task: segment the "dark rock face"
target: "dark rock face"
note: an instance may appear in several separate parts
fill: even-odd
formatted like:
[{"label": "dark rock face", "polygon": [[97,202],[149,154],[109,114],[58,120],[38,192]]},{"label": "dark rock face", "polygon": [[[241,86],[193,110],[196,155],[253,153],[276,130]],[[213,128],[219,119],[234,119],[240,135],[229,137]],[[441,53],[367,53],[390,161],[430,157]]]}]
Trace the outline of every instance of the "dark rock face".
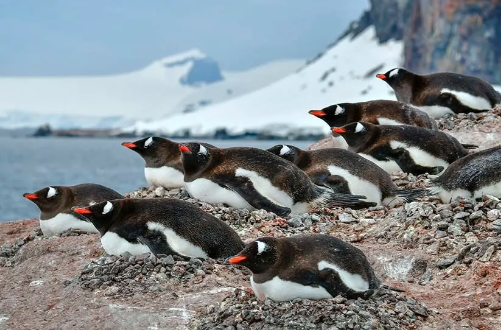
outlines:
[{"label": "dark rock face", "polygon": [[181,84],[186,85],[196,86],[200,84],[208,84],[223,80],[220,69],[217,63],[213,59],[207,58],[202,58],[200,59],[193,59],[192,61],[193,63],[191,68],[185,76],[181,78]]},{"label": "dark rock face", "polygon": [[501,84],[501,71],[497,70],[501,62],[501,1],[481,0],[421,0],[417,1],[401,0],[371,0],[371,9],[364,13],[358,23],[351,24],[342,37],[349,35],[355,37],[370,26],[375,26],[378,41],[383,43],[391,39],[404,40],[403,67],[420,74],[425,74],[438,71],[447,71],[476,76],[495,84]]}]

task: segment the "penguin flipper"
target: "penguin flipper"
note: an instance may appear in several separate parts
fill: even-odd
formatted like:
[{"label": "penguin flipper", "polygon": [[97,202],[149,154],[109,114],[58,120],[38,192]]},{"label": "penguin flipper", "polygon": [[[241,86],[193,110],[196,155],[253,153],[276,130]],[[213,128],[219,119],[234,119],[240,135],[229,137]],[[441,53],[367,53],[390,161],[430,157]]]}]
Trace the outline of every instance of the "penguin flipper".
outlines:
[{"label": "penguin flipper", "polygon": [[469,149],[477,149],[478,147],[478,145],[468,144],[460,144],[464,147],[462,148]]},{"label": "penguin flipper", "polygon": [[245,177],[236,177],[237,180],[227,181],[229,182],[224,182],[224,186],[231,190],[236,192],[243,198],[252,206],[257,209],[263,209],[267,211],[272,212],[280,216],[284,216],[288,215],[292,211],[289,208],[278,205],[259,193],[254,186],[252,182],[249,178]]},{"label": "penguin flipper", "polygon": [[170,246],[167,241],[165,237],[162,233],[155,231],[148,231],[143,235],[137,236],[137,241],[144,245],[146,245],[155,256],[160,254],[171,255],[178,255]]},{"label": "penguin flipper", "polygon": [[417,175],[428,173],[434,175],[438,174],[444,170],[444,166],[428,167],[423,166],[416,164],[414,160],[411,156],[408,150],[402,148],[398,148],[394,150],[393,155],[393,159],[402,170],[403,172],[410,173]]},{"label": "penguin flipper", "polygon": [[395,195],[401,198],[406,202],[410,202],[415,200],[418,198],[422,198],[431,194],[432,194],[429,188],[423,189],[419,188],[415,188],[413,189],[398,189],[394,191]]},{"label": "penguin flipper", "polygon": [[342,176],[336,175],[329,175],[325,172],[320,173],[316,173],[310,176],[310,178],[316,185],[325,187],[330,189],[335,192],[347,194],[352,194],[349,188],[348,183]]},{"label": "penguin flipper", "polygon": [[346,286],[344,282],[341,279],[339,274],[336,270],[329,268],[325,268],[320,271],[319,276],[319,283],[332,297],[336,297],[337,295],[341,295],[349,299],[354,299],[361,298],[365,300],[369,298],[374,294],[375,290],[371,289],[364,291],[356,291]]}]

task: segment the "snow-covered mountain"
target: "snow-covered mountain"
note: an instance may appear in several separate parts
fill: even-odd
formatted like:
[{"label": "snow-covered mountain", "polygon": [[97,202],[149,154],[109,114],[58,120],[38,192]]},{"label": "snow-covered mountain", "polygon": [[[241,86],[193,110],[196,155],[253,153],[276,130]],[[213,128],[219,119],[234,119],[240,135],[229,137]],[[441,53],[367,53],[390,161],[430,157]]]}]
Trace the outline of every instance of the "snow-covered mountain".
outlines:
[{"label": "snow-covered mountain", "polygon": [[150,120],[164,117],[177,113],[192,111],[209,104],[213,104],[236,97],[253,90],[267,85],[294,71],[305,62],[300,60],[289,60],[273,62],[265,66],[243,72],[222,72],[215,61],[197,49],[164,58],[154,62],[140,70],[124,74],[105,76],[73,77],[0,77],[0,127],[11,128],[37,126],[49,122],[53,128],[110,128],[127,126],[138,120]]},{"label": "snow-covered mountain", "polygon": [[375,99],[394,99],[392,90],[383,82],[375,78],[375,74],[401,65],[403,42],[390,40],[381,45],[376,38],[374,26],[370,26],[354,38],[352,34],[348,34],[312,61],[296,72],[266,87],[233,99],[207,107],[197,112],[172,116],[163,120],[147,121],[140,121],[124,130],[129,132],[134,131],[139,134],[143,132],[156,132],[171,135],[212,136],[217,130],[225,129],[228,134],[239,134],[246,132],[258,131],[281,136],[293,136],[299,134],[317,133],[321,132],[328,133],[328,127],[320,120],[308,114],[308,110],[322,108],[328,105],[344,102],[357,102]]}]

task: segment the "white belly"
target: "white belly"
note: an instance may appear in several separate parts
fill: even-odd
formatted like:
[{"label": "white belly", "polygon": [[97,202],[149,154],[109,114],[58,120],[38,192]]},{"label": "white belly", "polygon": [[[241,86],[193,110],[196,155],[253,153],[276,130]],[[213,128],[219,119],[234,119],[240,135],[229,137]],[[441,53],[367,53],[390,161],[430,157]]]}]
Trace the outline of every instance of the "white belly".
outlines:
[{"label": "white belly", "polygon": [[379,117],[377,120],[380,126],[381,125],[405,125],[405,124],[392,119],[387,118],[383,117]]},{"label": "white belly", "polygon": [[349,147],[349,146],[346,141],[343,137],[339,135],[340,136],[333,136],[332,134],[332,138],[336,148],[346,149],[346,151]]},{"label": "white belly", "polygon": [[490,195],[499,198],[501,198],[501,182],[498,182],[498,183],[491,185],[483,187],[479,190],[475,191],[473,195],[475,199],[478,198],[482,197],[484,195]]},{"label": "white belly", "polygon": [[76,229],[88,232],[93,232],[97,233],[98,231],[91,222],[84,221],[79,219],[71,214],[63,213],[59,213],[54,217],[50,219],[44,220],[40,220],[40,227],[45,237],[55,235],[70,229]]},{"label": "white belly", "polygon": [[379,187],[368,181],[354,175],[345,169],[332,165],[327,167],[331,175],[337,175],[342,177],[348,182],[348,186],[350,190],[351,194],[358,195],[362,195],[367,197],[366,201],[374,202],[380,205],[382,195]]},{"label": "white belly", "polygon": [[472,194],[468,191],[463,189],[458,189],[450,191],[448,191],[440,187],[434,187],[431,189],[432,193],[436,194],[439,196],[443,203],[448,203],[458,197],[462,197],[467,199],[471,199],[472,198]]},{"label": "white belly", "polygon": [[399,172],[403,171],[402,170],[394,160],[388,160],[386,161],[378,160],[371,156],[367,154],[361,153],[359,153],[359,155],[371,161],[380,167],[384,170],[389,173],[401,171]]},{"label": "white belly", "polygon": [[253,184],[255,188],[260,194],[276,204],[287,207],[291,208],[293,205],[293,199],[285,192],[276,187],[272,184],[270,180],[262,176],[257,172],[241,168],[238,168],[235,173],[236,177],[237,176],[247,177]]},{"label": "white belly", "polygon": [[443,166],[445,170],[450,164],[442,159],[438,158],[423,150],[417,147],[411,146],[408,145],[399,141],[390,141],[390,148],[395,149],[402,148],[408,151],[410,155],[416,164],[427,167]]},{"label": "white belly", "polygon": [[158,223],[154,222],[147,222],[148,229],[153,230],[160,231],[165,237],[170,247],[176,252],[187,257],[208,258],[208,256],[200,247],[195,245],[189,241],[180,236],[170,228],[164,226]]},{"label": "white belly", "polygon": [[153,168],[145,167],[145,176],[146,180],[151,187],[177,188],[184,187],[184,174],[180,171],[174,168],[165,166],[158,168]]},{"label": "white belly", "polygon": [[283,280],[276,276],[271,280],[263,283],[255,283],[253,280],[253,276],[250,277],[251,286],[255,294],[258,298],[263,300],[269,298],[275,301],[289,301],[298,298],[315,300],[332,298],[332,296],[322,287],[305,286],[298,283]]},{"label": "white belly", "polygon": [[233,191],[226,189],[211,181],[203,178],[199,178],[191,182],[186,182],[186,188],[189,194],[194,198],[213,204],[220,203],[224,203],[230,206],[237,208],[245,208],[251,210],[255,209],[240,196],[240,195]]},{"label": "white belly", "polygon": [[417,105],[413,105],[416,107],[425,112],[431,117],[435,119],[438,119],[445,116],[447,114],[454,114],[454,113],[450,108],[442,106],[437,105],[427,106]]},{"label": "white belly", "polygon": [[118,256],[126,252],[128,252],[133,255],[137,255],[151,252],[147,246],[140,243],[131,243],[126,240],[115,233],[108,231],[101,238],[101,242],[103,247],[107,254],[112,255],[116,255]]}]

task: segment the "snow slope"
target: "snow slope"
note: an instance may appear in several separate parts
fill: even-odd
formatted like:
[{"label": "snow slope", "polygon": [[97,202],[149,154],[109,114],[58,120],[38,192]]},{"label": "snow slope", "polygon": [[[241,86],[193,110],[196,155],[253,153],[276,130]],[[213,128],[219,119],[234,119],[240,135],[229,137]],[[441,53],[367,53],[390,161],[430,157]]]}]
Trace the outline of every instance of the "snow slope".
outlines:
[{"label": "snow slope", "polygon": [[320,120],[308,114],[308,110],[321,108],[331,104],[346,102],[355,102],[381,98],[394,99],[391,89],[383,82],[375,78],[375,74],[401,65],[401,56],[403,49],[403,42],[391,40],[384,44],[379,44],[375,36],[374,26],[369,28],[352,40],[349,35],[324,52],[321,56],[298,71],[266,87],[231,100],[207,107],[198,112],[179,115],[156,121],[141,121],[123,130],[136,132],[153,131],[168,135],[176,135],[188,130],[193,136],[211,135],[218,128],[226,128],[228,132],[235,134],[253,130],[269,132],[281,135],[287,135],[291,132],[328,132],[328,127]]},{"label": "snow slope", "polygon": [[[43,77],[37,78],[15,77],[0,78],[0,127],[11,128],[37,126],[48,122],[55,128],[74,128],[76,124],[81,128],[110,128],[130,125],[140,119],[146,120],[160,118],[186,110],[189,104],[194,103],[193,109],[208,104],[213,104],[242,94],[271,83],[297,69],[304,62],[295,60],[274,62],[264,67],[244,72],[221,72],[216,62],[197,49],[164,58],[154,62],[140,70],[123,74],[107,76],[77,77]],[[269,71],[268,77],[262,74],[264,70]]]}]

